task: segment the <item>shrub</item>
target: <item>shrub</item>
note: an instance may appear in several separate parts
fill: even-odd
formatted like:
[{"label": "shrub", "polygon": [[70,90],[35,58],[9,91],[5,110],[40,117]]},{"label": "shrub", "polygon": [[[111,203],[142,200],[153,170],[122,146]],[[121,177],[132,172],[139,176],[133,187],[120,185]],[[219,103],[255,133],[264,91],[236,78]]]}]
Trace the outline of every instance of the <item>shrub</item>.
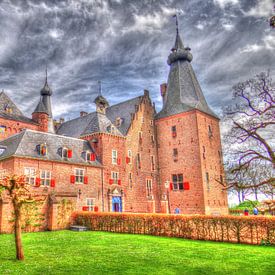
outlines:
[{"label": "shrub", "polygon": [[125,233],[142,234],[161,236],[178,237],[190,239],[219,241],[256,244],[265,243],[275,244],[275,218],[271,217],[247,216],[249,217],[226,216],[187,215],[144,214],[108,213],[78,212],[74,212],[72,218],[74,224],[86,226],[91,230],[98,231],[104,231]]}]

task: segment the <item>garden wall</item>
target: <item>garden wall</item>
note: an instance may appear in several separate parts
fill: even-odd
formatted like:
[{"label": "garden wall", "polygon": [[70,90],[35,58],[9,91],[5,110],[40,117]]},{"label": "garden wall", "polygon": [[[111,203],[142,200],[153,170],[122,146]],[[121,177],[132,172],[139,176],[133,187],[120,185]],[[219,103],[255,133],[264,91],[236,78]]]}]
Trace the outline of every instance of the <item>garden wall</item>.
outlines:
[{"label": "garden wall", "polygon": [[161,236],[178,237],[190,239],[218,241],[238,243],[258,244],[262,243],[275,245],[275,217],[255,217],[219,216],[191,215],[173,215],[151,214],[126,214],[108,213],[74,212],[72,218],[74,224],[86,226],[91,230],[98,231],[104,231],[124,233],[143,234]]}]

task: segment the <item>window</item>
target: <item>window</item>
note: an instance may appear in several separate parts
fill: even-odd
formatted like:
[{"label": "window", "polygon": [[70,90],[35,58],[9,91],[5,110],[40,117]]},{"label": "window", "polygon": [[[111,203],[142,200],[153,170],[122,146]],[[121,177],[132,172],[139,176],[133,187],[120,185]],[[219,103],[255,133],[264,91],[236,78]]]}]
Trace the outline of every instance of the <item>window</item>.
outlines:
[{"label": "window", "polygon": [[155,163],[154,156],[151,156],[151,170],[154,171],[155,169]]},{"label": "window", "polygon": [[223,177],[224,176],[220,175],[220,183],[223,184]]},{"label": "window", "polygon": [[62,148],[62,158],[68,158],[68,149],[66,148]]},{"label": "window", "polygon": [[94,199],[92,198],[86,198],[86,204],[88,208],[87,210],[89,211],[93,211],[94,209]]},{"label": "window", "polygon": [[50,186],[51,178],[51,173],[50,171],[42,170],[40,174],[41,185],[46,186]]},{"label": "window", "polygon": [[206,151],[205,146],[203,146],[203,159],[207,158],[206,157],[206,153],[205,155]]},{"label": "window", "polygon": [[151,127],[152,126],[154,125],[154,121],[152,119],[150,122]]},{"label": "window", "polygon": [[151,135],[151,142],[154,143],[155,139],[154,140],[154,135]]},{"label": "window", "polygon": [[132,162],[132,150],[128,150],[128,163],[131,164]]},{"label": "window", "polygon": [[209,138],[213,137],[213,133],[212,128],[209,124],[208,127],[208,134]]},{"label": "window", "polygon": [[34,185],[35,184],[36,174],[36,169],[34,168],[25,168],[24,173],[26,180],[27,183],[30,184]]},{"label": "window", "polygon": [[82,169],[76,168],[75,171],[75,183],[79,183],[83,184],[84,182],[84,169]]},{"label": "window", "polygon": [[172,133],[172,137],[176,137],[177,135],[177,133],[176,126],[172,126],[171,129]]},{"label": "window", "polygon": [[113,183],[116,184],[118,183],[119,177],[119,172],[111,172],[111,178],[113,179]]},{"label": "window", "polygon": [[183,190],[183,174],[176,174],[172,175],[173,186],[173,190]]},{"label": "window", "polygon": [[146,184],[147,196],[151,196],[152,194],[152,179],[146,179]]},{"label": "window", "polygon": [[47,154],[47,146],[44,142],[44,144],[40,144],[37,146],[37,150],[38,154],[42,156],[46,156]]},{"label": "window", "polygon": [[112,150],[112,164],[117,164],[118,159],[117,155],[117,151],[116,150]]},{"label": "window", "polygon": [[140,130],[138,134],[139,136],[139,141],[141,144],[142,140],[142,132]]},{"label": "window", "polygon": [[122,122],[122,119],[119,117],[117,117],[115,121],[115,125],[118,127],[121,126]]},{"label": "window", "polygon": [[173,150],[173,155],[174,159],[177,159],[178,157],[178,150],[179,149],[175,148]]},{"label": "window", "polygon": [[141,157],[139,152],[137,155],[137,168],[140,169],[141,167]]},{"label": "window", "polygon": [[209,192],[210,189],[209,178],[209,174],[210,173],[206,172],[206,181],[207,189]]}]

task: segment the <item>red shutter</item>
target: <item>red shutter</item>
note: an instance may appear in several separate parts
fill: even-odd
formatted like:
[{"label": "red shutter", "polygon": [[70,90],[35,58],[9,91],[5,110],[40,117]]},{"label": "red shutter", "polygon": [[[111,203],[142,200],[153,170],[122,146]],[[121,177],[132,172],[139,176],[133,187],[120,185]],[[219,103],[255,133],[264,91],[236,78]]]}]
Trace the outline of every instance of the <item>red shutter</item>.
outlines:
[{"label": "red shutter", "polygon": [[95,161],[96,157],[95,153],[92,153],[91,156],[91,161]]},{"label": "red shutter", "polygon": [[72,158],[73,153],[71,149],[69,149],[68,152],[68,158]]},{"label": "red shutter", "polygon": [[82,209],[84,211],[88,211],[88,206],[83,206]]},{"label": "red shutter", "polygon": [[113,184],[114,180],[113,179],[109,179],[109,183],[110,185]]},{"label": "red shutter", "polygon": [[71,175],[70,178],[70,182],[74,184],[75,182],[75,175]]},{"label": "red shutter", "polygon": [[130,158],[128,157],[126,157],[126,164],[129,164],[130,162]]},{"label": "red shutter", "polygon": [[51,187],[55,187],[55,179],[51,179],[50,186]]},{"label": "red shutter", "polygon": [[88,177],[86,176],[84,176],[84,184],[88,184]]},{"label": "red shutter", "polygon": [[184,190],[190,190],[190,186],[189,182],[185,182],[183,183],[184,187]]},{"label": "red shutter", "polygon": [[41,183],[40,178],[36,178],[35,183],[35,187],[40,187],[40,181]]},{"label": "red shutter", "polygon": [[118,185],[121,185],[121,179],[118,179]]},{"label": "red shutter", "polygon": [[120,165],[121,163],[121,159],[119,157],[117,160],[117,164]]},{"label": "red shutter", "polygon": [[98,212],[98,206],[94,206],[94,212]]},{"label": "red shutter", "polygon": [[177,135],[177,133],[176,132],[172,132],[172,137],[176,137]]},{"label": "red shutter", "polygon": [[170,190],[173,190],[173,184],[174,183],[170,182]]}]

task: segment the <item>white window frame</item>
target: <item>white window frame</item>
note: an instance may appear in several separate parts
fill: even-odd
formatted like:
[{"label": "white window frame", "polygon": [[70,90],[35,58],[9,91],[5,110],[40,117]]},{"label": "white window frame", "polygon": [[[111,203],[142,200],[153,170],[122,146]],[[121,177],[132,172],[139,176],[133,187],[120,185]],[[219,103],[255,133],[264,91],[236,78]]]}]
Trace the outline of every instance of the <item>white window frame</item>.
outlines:
[{"label": "white window frame", "polygon": [[117,164],[118,162],[118,155],[117,150],[112,150],[112,164]]},{"label": "white window frame", "polygon": [[130,150],[128,150],[127,155],[129,159],[130,159],[129,164],[132,164],[132,151]]},{"label": "white window frame", "polygon": [[36,177],[36,168],[30,167],[26,167],[24,168],[24,172],[26,183],[27,183],[31,185],[35,185]]},{"label": "white window frame", "polygon": [[88,207],[88,211],[94,211],[95,201],[95,199],[93,198],[86,198],[86,206]]},{"label": "white window frame", "polygon": [[75,179],[75,183],[78,184],[84,184],[85,170],[86,169],[79,168],[75,168],[74,171]]},{"label": "white window frame", "polygon": [[146,179],[146,188],[147,196],[151,196],[153,192],[153,190],[152,179]]},{"label": "white window frame", "polygon": [[51,171],[45,170],[41,170],[40,173],[40,179],[41,185],[46,186],[50,186],[51,180]]},{"label": "white window frame", "polygon": [[111,171],[111,179],[113,179],[113,183],[116,184],[118,184],[119,176],[119,172],[115,171]]}]

